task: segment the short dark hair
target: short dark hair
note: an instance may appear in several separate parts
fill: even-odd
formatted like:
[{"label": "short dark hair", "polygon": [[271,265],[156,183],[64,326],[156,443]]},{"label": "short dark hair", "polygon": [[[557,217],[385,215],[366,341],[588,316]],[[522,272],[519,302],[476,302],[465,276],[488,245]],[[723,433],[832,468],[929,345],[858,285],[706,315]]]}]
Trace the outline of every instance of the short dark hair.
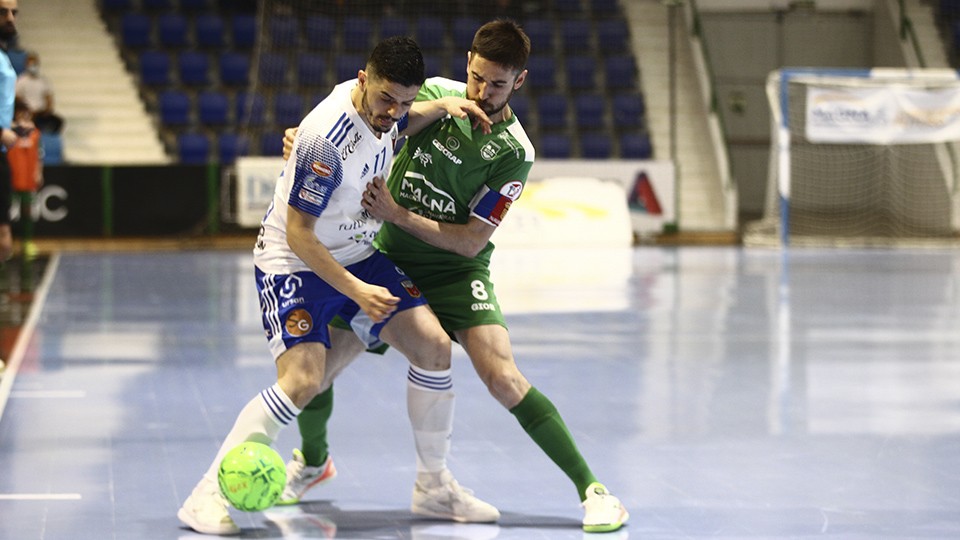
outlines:
[{"label": "short dark hair", "polygon": [[472,43],[471,52],[480,56],[487,60],[518,72],[522,71],[526,66],[531,46],[529,37],[514,20],[506,19],[496,19],[481,26],[476,32]]},{"label": "short dark hair", "polygon": [[421,50],[414,40],[405,36],[394,36],[383,40],[375,47],[367,61],[366,70],[370,76],[384,79],[388,81],[406,86],[421,86],[425,79],[425,71],[424,62]]}]

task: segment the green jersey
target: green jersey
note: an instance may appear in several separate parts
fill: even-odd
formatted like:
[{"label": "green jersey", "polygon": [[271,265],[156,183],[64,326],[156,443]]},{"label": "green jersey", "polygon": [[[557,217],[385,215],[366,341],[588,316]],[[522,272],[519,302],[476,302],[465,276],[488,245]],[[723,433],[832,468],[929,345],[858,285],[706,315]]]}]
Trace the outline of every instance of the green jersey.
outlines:
[{"label": "green jersey", "polygon": [[[493,125],[489,135],[473,129],[470,119],[461,120],[449,116],[432,124],[408,139],[402,149],[396,154],[388,181],[390,191],[397,204],[434,221],[463,224],[473,216],[497,226],[512,202],[520,196],[534,159],[534,148],[516,117]],[[435,275],[434,271],[444,270],[453,271],[488,266],[494,246],[489,242],[473,260],[425,243],[390,223],[384,223],[377,237],[377,246],[413,277]],[[466,84],[442,78],[430,78],[422,87],[416,100],[427,100],[447,96],[466,97]]]}]

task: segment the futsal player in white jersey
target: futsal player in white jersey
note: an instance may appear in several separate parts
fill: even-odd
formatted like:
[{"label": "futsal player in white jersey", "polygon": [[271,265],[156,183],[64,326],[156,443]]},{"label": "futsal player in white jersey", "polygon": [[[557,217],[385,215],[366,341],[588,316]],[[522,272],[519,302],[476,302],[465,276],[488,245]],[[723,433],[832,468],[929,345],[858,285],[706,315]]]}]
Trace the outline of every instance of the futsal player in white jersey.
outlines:
[{"label": "futsal player in white jersey", "polygon": [[[423,56],[413,39],[393,36],[377,45],[357,79],[341,83],[302,121],[292,153],[278,179],[274,199],[263,220],[253,256],[265,333],[278,370],[277,381],[246,404],[203,477],[178,512],[179,519],[193,530],[209,534],[235,534],[239,531],[218,488],[217,469],[225,453],[245,440],[271,444],[279,434],[321,390],[327,388],[338,367],[326,365],[327,347],[371,348],[386,342],[409,359],[407,404],[417,452],[418,471],[414,493],[437,499],[418,502],[425,514],[465,521],[486,522],[498,520],[500,512],[459,486],[445,465],[454,414],[449,339],[414,283],[372,245],[381,223],[363,209],[361,202],[366,183],[388,174],[398,133],[413,133],[443,116],[475,117],[489,125],[489,118],[470,100],[452,97],[413,104],[424,78]],[[353,333],[327,328],[335,315],[348,322]]]}]

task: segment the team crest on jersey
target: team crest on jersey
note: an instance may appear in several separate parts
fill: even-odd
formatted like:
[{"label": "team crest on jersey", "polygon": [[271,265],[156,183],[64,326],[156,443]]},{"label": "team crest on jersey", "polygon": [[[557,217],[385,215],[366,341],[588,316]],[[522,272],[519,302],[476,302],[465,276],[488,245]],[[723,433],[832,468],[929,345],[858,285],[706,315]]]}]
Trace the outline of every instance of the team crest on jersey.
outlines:
[{"label": "team crest on jersey", "polygon": [[285,328],[288,334],[294,337],[301,337],[306,335],[313,329],[313,322],[311,314],[303,309],[297,309],[290,312],[287,316],[285,323]]},{"label": "team crest on jersey", "polygon": [[511,200],[515,200],[519,197],[522,192],[523,188],[522,182],[518,181],[512,181],[507,183],[502,186],[499,192],[503,195]]},{"label": "team crest on jersey", "polygon": [[317,161],[315,161],[311,164],[311,168],[319,177],[327,177],[332,176],[333,172],[332,168],[328,165]]},{"label": "team crest on jersey", "polygon": [[417,286],[413,282],[409,280],[402,280],[401,284],[410,296],[414,298],[418,298],[421,297],[421,293]]},{"label": "team crest on jersey", "polygon": [[489,141],[481,148],[480,153],[481,157],[485,160],[489,161],[495,158],[501,147],[500,145],[493,141]]},{"label": "team crest on jersey", "polygon": [[455,136],[449,136],[446,142],[446,146],[452,151],[455,151],[459,149],[460,145],[460,142]]}]

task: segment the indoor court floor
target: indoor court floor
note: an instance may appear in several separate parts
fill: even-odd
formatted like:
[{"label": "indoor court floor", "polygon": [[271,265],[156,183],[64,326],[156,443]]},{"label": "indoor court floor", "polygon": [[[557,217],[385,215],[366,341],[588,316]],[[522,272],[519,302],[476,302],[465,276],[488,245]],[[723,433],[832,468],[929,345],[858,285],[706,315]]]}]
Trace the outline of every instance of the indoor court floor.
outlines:
[{"label": "indoor court floor", "polygon": [[[617,539],[937,539],[960,538],[960,252],[953,250],[750,249],[737,247],[641,247],[621,250],[497,252],[495,274],[521,370],[558,407],[594,472],[631,510],[630,524],[616,534],[590,535],[580,531],[581,508],[573,486],[479,383],[461,349],[453,346],[457,411],[450,466],[460,482],[502,510],[499,524],[465,525],[419,519],[409,512],[415,460],[405,410],[405,360],[396,353],[362,356],[338,378],[330,438],[339,476],[331,484],[313,490],[302,505],[247,514],[233,512],[245,538],[306,538],[452,540]],[[29,287],[33,303],[24,309],[0,388],[0,539],[135,540],[205,538],[181,527],[175,512],[207,466],[243,404],[276,379],[260,324],[250,251],[189,250],[160,252],[64,253],[43,261]],[[286,429],[275,445],[286,460],[298,440],[295,428]],[[24,293],[6,290],[0,306],[9,309]]]}]

